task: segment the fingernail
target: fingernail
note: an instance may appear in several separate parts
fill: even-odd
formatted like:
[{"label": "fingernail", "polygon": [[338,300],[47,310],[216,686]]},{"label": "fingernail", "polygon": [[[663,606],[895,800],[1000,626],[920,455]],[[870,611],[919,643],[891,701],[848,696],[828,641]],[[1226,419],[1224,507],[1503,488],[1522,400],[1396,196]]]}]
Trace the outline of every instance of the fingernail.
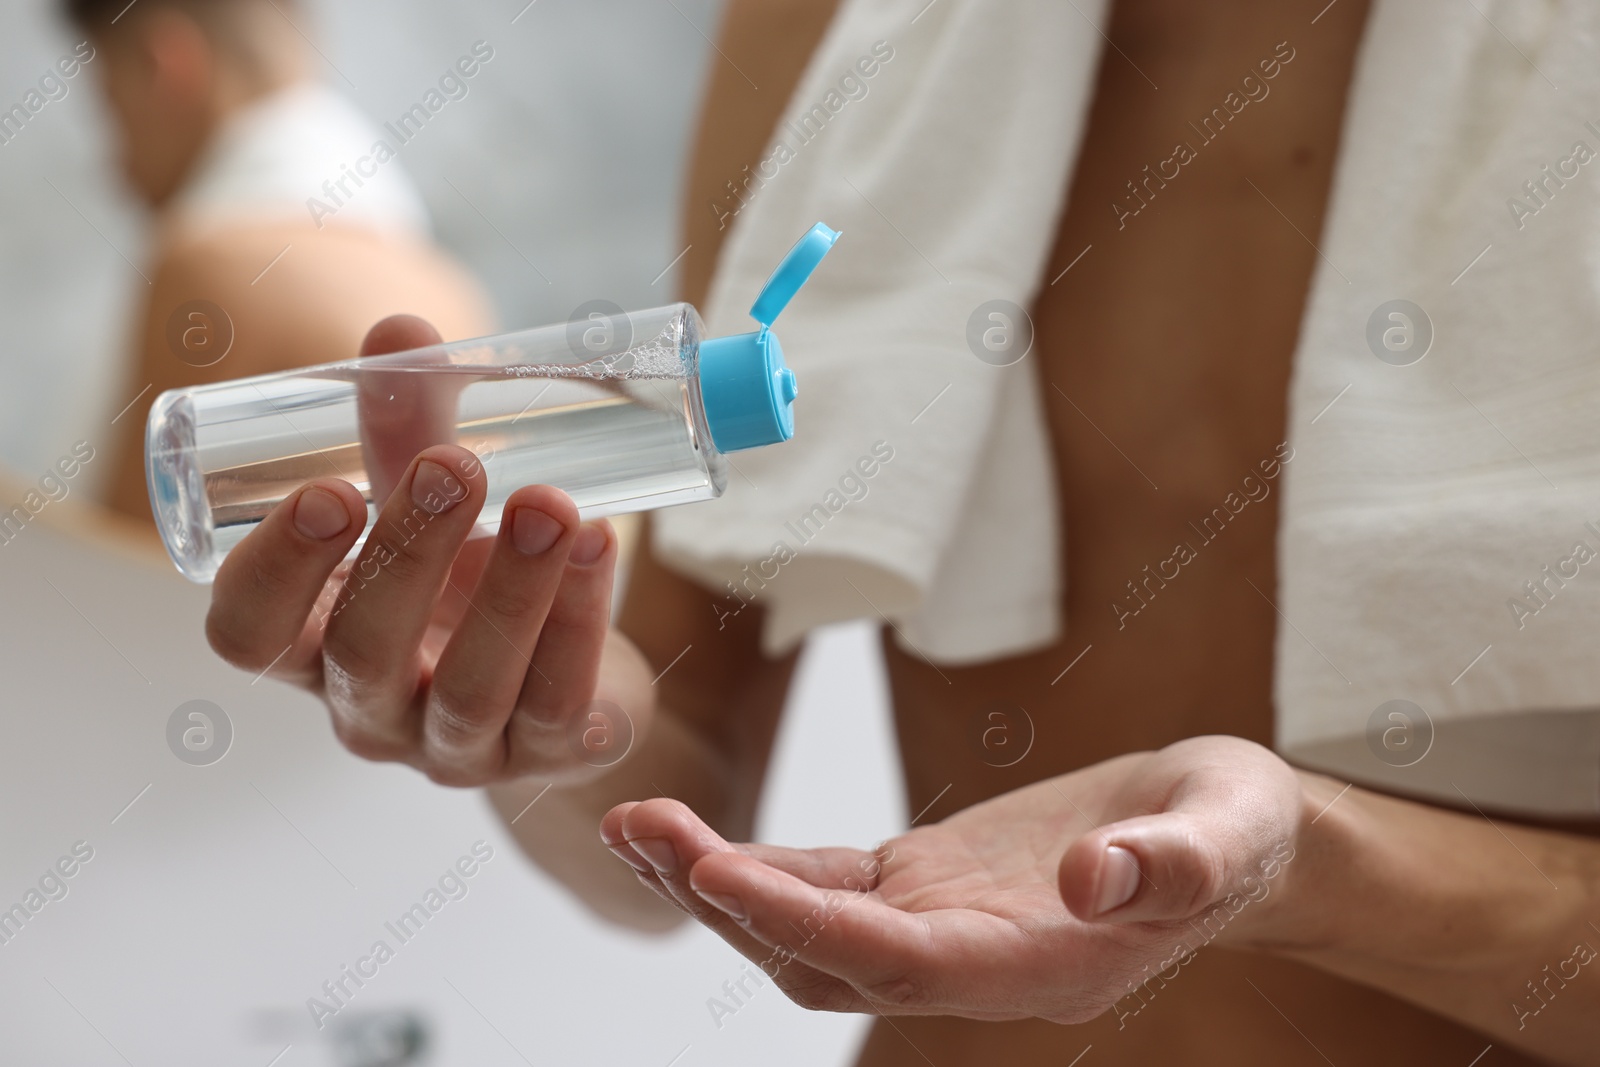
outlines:
[{"label": "fingernail", "polygon": [[678,868],[678,857],[670,841],[654,838],[640,838],[629,842],[651,865],[658,873],[669,874]]},{"label": "fingernail", "polygon": [[569,556],[570,561],[579,565],[589,565],[598,560],[605,551],[608,541],[607,535],[601,527],[591,524],[584,524],[579,530]]},{"label": "fingernail", "polygon": [[741,901],[732,895],[702,890],[697,890],[698,895],[712,905],[737,921],[742,922],[748,920],[748,914]]},{"label": "fingernail", "polygon": [[1100,870],[1095,915],[1102,915],[1128,903],[1136,893],[1141,877],[1137,857],[1129,850],[1112,845],[1108,850]]},{"label": "fingernail", "polygon": [[418,466],[411,483],[411,495],[414,503],[429,513],[440,514],[452,508],[464,498],[467,492],[465,484],[441,465],[425,459]]},{"label": "fingernail", "polygon": [[643,860],[638,855],[627,843],[615,846],[610,846],[611,851],[620,859],[638,872],[647,874],[652,868]]},{"label": "fingernail", "polygon": [[561,524],[551,516],[534,508],[520,507],[514,511],[512,522],[512,541],[515,548],[524,555],[539,555],[549,551],[560,537],[563,531]]},{"label": "fingernail", "polygon": [[350,521],[349,511],[341,500],[329,491],[313,487],[302,492],[295,504],[293,515],[294,524],[302,535],[313,540],[323,541],[333,538],[348,528]]}]

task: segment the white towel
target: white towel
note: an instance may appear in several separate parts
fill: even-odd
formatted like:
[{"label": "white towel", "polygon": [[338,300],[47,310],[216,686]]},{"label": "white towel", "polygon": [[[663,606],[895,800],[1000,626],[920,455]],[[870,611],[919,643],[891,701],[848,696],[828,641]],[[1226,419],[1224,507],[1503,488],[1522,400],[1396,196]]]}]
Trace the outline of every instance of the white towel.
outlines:
[{"label": "white towel", "polygon": [[[803,76],[724,247],[706,308],[712,335],[748,331],[748,308],[770,270],[794,240],[819,218],[845,234],[775,327],[800,384],[794,441],[731,457],[735,472],[721,501],[660,513],[653,526],[662,558],[725,593],[729,613],[756,596],[769,612],[764,644],[771,653],[791,648],[814,626],[858,617],[885,618],[908,649],[944,664],[978,661],[1047,644],[1059,629],[1058,527],[1043,411],[1029,357],[1004,368],[977,358],[967,341],[969,318],[990,300],[1029,307],[1052,244],[1100,43],[1071,5],[989,0],[846,1]],[[1102,3],[1078,3],[1085,16],[1098,17]],[[1007,325],[979,314],[980,331]]]},{"label": "white towel", "polygon": [[[188,227],[262,220],[351,224],[405,236],[426,236],[431,222],[420,193],[395,154],[401,142],[388,130],[379,131],[346,97],[324,85],[308,82],[295,84],[257,100],[230,117],[208,145],[194,173],[175,197],[169,217]],[[390,150],[375,156],[373,150],[381,142]]]},{"label": "white towel", "polygon": [[[1276,698],[1279,749],[1292,757],[1350,778],[1452,803],[1562,816],[1600,814],[1600,299],[1600,6],[1589,0],[1379,0],[1372,8],[1354,77],[1321,257],[1294,365],[1281,543]],[[729,610],[757,591],[769,608],[768,648],[789,647],[810,626],[842,618],[884,616],[904,642],[935,661],[962,663],[1021,650],[1054,637],[1059,593],[1054,487],[1028,362],[999,371],[972,358],[963,336],[971,308],[996,296],[1025,306],[1037,288],[1090,100],[1103,6],[986,0],[846,0],[791,103],[773,151],[879,39],[895,56],[738,214],[711,291],[712,332],[748,329],[744,310],[787,243],[819,217],[846,235],[778,327],[802,384],[795,442],[741,457],[724,501],[660,515],[657,547],[672,564],[729,590]],[[1395,299],[1421,306],[1434,331],[1429,352],[1415,364],[1383,344],[1404,345],[1407,322],[1380,314],[1369,346],[1369,319]],[[879,439],[895,449],[858,503],[824,496]],[[797,544],[795,521],[822,501],[830,516],[808,543]]]},{"label": "white towel", "polygon": [[[1385,0],[1373,9],[1356,71],[1333,198],[1291,386],[1291,443],[1280,538],[1280,626],[1276,696],[1279,748],[1336,773],[1451,802],[1557,815],[1600,814],[1600,542],[1600,51],[1600,6],[1590,1]],[[1365,336],[1373,311],[1395,298],[1418,304],[1432,324],[1433,344],[1421,362],[1399,367],[1376,359]],[[1536,200],[1526,182],[1545,184]]]}]

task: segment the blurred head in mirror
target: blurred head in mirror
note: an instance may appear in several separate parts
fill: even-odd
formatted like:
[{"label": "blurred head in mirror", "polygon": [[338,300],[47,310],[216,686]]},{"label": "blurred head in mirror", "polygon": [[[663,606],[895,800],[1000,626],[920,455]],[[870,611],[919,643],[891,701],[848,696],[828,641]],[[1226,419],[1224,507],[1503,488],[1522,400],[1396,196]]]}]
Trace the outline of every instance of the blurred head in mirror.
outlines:
[{"label": "blurred head in mirror", "polygon": [[130,0],[65,0],[66,15],[94,47],[97,61],[93,64],[115,125],[121,171],[136,196],[157,209],[172,197],[201,158],[209,141],[233,113],[253,102],[307,78],[306,45],[291,20],[297,9],[293,0]]},{"label": "blurred head in mirror", "polygon": [[429,212],[400,155],[405,145],[322,78],[306,7],[288,0],[60,0],[80,39],[79,53],[102,87],[120,171],[138,199],[154,213],[141,310],[130,331],[133,351],[121,395],[137,397],[118,420],[106,502],[140,518],[150,514],[143,473],[143,426],[151,401],[164,390],[354,358],[369,327],[391,313],[408,312],[431,320],[446,339],[489,333],[493,320],[477,283],[431,240]]}]

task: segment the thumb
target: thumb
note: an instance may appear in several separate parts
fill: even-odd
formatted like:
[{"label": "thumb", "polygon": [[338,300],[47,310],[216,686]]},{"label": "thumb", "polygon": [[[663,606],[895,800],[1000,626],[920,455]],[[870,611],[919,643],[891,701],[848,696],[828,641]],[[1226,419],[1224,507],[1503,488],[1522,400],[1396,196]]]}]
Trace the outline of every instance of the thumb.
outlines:
[{"label": "thumb", "polygon": [[[436,375],[418,374],[401,367],[390,370],[367,369],[358,378],[357,398],[365,466],[372,488],[372,499],[382,505],[409,468],[412,458],[429,446],[456,442],[456,410],[459,391],[469,379],[463,376],[446,379]],[[393,315],[377,323],[364,338],[359,355],[369,357],[430,348],[441,343],[441,336],[430,323],[411,315]],[[418,365],[429,366],[438,363],[437,355],[423,352],[416,357]]]},{"label": "thumb", "polygon": [[1227,894],[1234,880],[1226,848],[1213,832],[1190,812],[1173,811],[1125,820],[1082,835],[1066,850],[1058,870],[1058,885],[1064,903],[1075,916],[1086,921],[1126,922],[1187,919],[1201,912]]}]

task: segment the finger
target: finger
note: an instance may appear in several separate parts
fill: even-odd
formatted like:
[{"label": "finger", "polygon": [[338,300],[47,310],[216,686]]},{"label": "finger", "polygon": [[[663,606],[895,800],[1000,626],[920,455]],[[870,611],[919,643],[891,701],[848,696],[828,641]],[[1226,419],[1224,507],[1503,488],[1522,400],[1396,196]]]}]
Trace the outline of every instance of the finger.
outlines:
[{"label": "finger", "polygon": [[[1292,859],[1301,795],[1300,779],[1282,760],[1263,747],[1226,739],[1201,737],[1179,742],[1149,757],[1146,772],[1153,780],[1171,779],[1161,812],[1109,824],[1071,844],[1057,872],[1062,900],[1077,917],[1117,922],[1190,919],[1226,900],[1262,898],[1281,865]],[[1137,881],[1128,871],[1137,866]]]},{"label": "finger", "polygon": [[882,858],[878,853],[854,848],[834,847],[798,849],[755,843],[734,845],[737,851],[821,889],[840,889],[854,892],[875,890],[882,870]]},{"label": "finger", "polygon": [[303,675],[308,682],[320,676],[320,622],[310,616],[331,573],[346,556],[363,528],[366,509],[361,493],[347,482],[323,478],[308,484],[276,508],[224,558],[214,581],[205,631],[212,648],[227,662],[251,672],[271,670],[281,676]]},{"label": "finger", "polygon": [[499,531],[468,606],[438,662],[424,708],[423,737],[425,766],[433,780],[456,785],[478,784],[500,770],[507,758],[505,727],[532,668],[534,651],[566,568],[567,555],[580,526],[576,507],[565,494],[549,487],[535,486],[517,490],[507,501]]},{"label": "finger", "polygon": [[435,446],[418,456],[374,523],[362,551],[347,576],[323,638],[326,695],[341,742],[367,759],[411,759],[420,729],[417,695],[422,681],[418,651],[451,566],[474,523],[485,496],[486,480],[481,464],[470,452],[455,446]]},{"label": "finger", "polygon": [[1227,893],[1228,869],[1227,857],[1204,825],[1187,812],[1167,812],[1122,821],[1085,834],[1070,845],[1061,861],[1057,879],[1064,904],[1080,919],[1125,922],[1186,919],[1199,913]]},{"label": "finger", "polygon": [[617,806],[602,820],[601,835],[613,852],[634,867],[641,882],[719,936],[781,987],[787,995],[806,1006],[820,1010],[848,1010],[861,999],[847,984],[793,960],[792,954],[780,951],[748,934],[727,913],[704,900],[688,883],[689,873],[698,861],[711,854],[746,847],[728,844],[681,802],[661,798]]},{"label": "finger", "polygon": [[730,945],[752,960],[764,957],[768,950],[742,931],[721,911],[705,902],[687,884],[687,875],[695,860],[709,852],[733,848],[679,801],[661,798],[619,805],[608,812],[601,825],[601,838],[613,852],[636,870],[642,882],[666,900],[728,941]]},{"label": "finger", "polygon": [[[959,987],[942,976],[943,966],[930,955],[915,961],[900,959],[913,973],[885,979],[877,955],[895,965],[895,954],[861,936],[863,929],[873,934],[885,930],[877,912],[901,928],[900,947],[906,946],[905,930],[918,930],[921,919],[882,904],[852,886],[876,863],[877,855],[852,849],[795,850],[761,845],[727,844],[682,804],[664,799],[618,806],[602,822],[602,838],[637,871],[648,866],[640,879],[737,948],[796,1003],[811,1010],[928,1013],[950,1006],[965,1017],[1000,1020],[1025,1017],[1019,1004],[1046,987],[1046,976],[1029,974],[1011,961],[1020,956],[1025,940],[1014,925],[977,912],[932,912],[941,925],[960,934],[948,959],[968,973]],[[801,887],[801,899],[765,914],[743,902],[768,900],[763,883],[773,877]],[[824,940],[819,934],[851,906],[869,904],[876,910],[859,930],[846,921]],[[754,858],[759,854],[838,887],[822,889]],[[978,950],[999,938],[997,957],[981,957]],[[1003,961],[1002,973],[981,973],[996,958]],[[839,965],[840,944],[855,966]],[[720,861],[736,863],[739,869],[716,869]],[[724,915],[709,914],[705,903]]]},{"label": "finger", "polygon": [[731,914],[741,929],[801,963],[847,982],[859,1000],[830,1010],[868,1010],[902,1014],[934,1014],[948,1011],[970,1016],[1016,1018],[1031,989],[1044,988],[1049,976],[1029,973],[1023,960],[1039,955],[1032,937],[1010,922],[985,912],[957,909],[912,913],[890,906],[871,894],[819,888],[737,852],[724,852],[704,857],[691,870],[690,883],[700,895],[720,907],[733,906]]},{"label": "finger", "polygon": [[[684,894],[686,910],[700,907],[699,893],[686,882],[688,872],[702,857],[720,852],[738,852],[820,888],[862,892],[874,890],[882,868],[878,854],[851,848],[795,849],[762,844],[727,842],[680,801],[661,799],[615,807],[602,823],[602,837],[623,859],[636,855],[642,864],[669,881],[673,889]],[[618,844],[626,847],[627,853],[618,850]]]},{"label": "finger", "polygon": [[663,890],[677,906],[731,941],[741,950],[749,945],[750,938],[729,922],[725,914],[709,905],[688,884],[688,873],[698,860],[713,853],[730,852],[735,848],[703,822],[685,803],[665,798],[656,798],[632,805],[621,817],[617,827],[619,836],[659,879]]},{"label": "finger", "polygon": [[[652,862],[628,839],[625,825],[630,814],[639,807],[641,802],[625,802],[610,809],[602,819],[599,829],[599,835],[603,843],[638,874],[642,882],[680,910],[687,911],[668,887]],[[714,911],[707,916],[714,923],[721,923],[724,917]],[[677,869],[678,862],[675,854],[671,861],[662,861]],[[645,838],[648,847],[651,839]]]},{"label": "finger", "polygon": [[628,802],[612,807],[603,818],[599,828],[599,834],[603,843],[615,854],[641,875],[654,871],[649,862],[627,840],[623,828],[624,822],[628,813],[638,806],[639,802]]},{"label": "finger", "polygon": [[[456,441],[456,410],[459,393],[468,380],[464,375],[459,381],[436,374],[421,374],[403,369],[385,370],[364,370],[357,381],[358,412],[362,431],[362,449],[374,500],[388,500],[406,472],[413,457],[430,446]],[[413,315],[393,315],[372,326],[361,345],[360,356],[369,357],[440,345],[442,338],[433,325]],[[431,363],[437,360],[426,353],[418,358]]]},{"label": "finger", "polygon": [[[603,521],[581,525],[571,537],[564,569],[545,618],[508,732],[515,773],[551,772],[568,767],[573,758],[565,740],[569,717],[593,700],[600,673],[602,654],[606,643],[617,551],[615,534],[609,523]],[[548,764],[550,759],[559,760],[559,767]]]}]

